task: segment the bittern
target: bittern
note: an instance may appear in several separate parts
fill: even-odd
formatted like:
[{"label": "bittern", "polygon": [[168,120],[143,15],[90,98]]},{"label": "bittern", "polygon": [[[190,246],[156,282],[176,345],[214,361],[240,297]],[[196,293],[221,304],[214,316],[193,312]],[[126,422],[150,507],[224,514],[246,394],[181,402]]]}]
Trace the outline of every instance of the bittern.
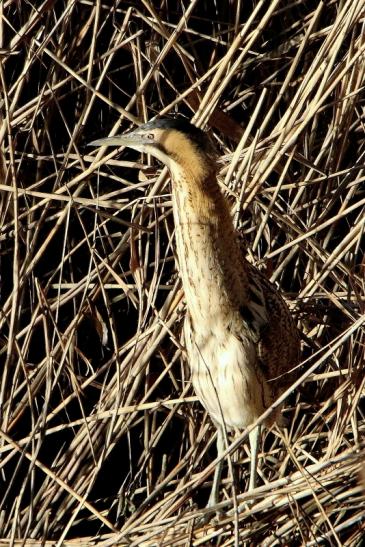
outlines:
[{"label": "bittern", "polygon": [[[185,295],[187,311],[184,323],[184,337],[193,385],[200,401],[208,412],[217,428],[217,455],[223,454],[227,431],[245,428],[256,421],[272,404],[294,379],[292,371],[299,361],[299,338],[296,326],[284,300],[263,274],[247,261],[231,217],[228,204],[218,185],[216,155],[210,140],[203,131],[184,120],[159,119],[140,126],[135,131],[94,141],[91,145],[123,145],[152,155],[168,167],[171,176],[174,220],[178,265]],[[259,425],[249,435],[251,462],[249,489],[255,488],[260,431]],[[215,470],[208,506],[217,505],[222,465],[222,457]],[[276,422],[280,425],[281,413],[280,407],[264,421],[264,425],[270,427]]]}]

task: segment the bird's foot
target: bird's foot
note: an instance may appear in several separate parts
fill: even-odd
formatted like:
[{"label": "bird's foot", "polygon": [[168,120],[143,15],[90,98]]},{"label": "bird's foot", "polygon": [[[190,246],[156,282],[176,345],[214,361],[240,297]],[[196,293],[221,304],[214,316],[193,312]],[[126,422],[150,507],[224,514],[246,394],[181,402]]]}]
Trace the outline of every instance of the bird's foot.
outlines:
[{"label": "bird's foot", "polygon": [[207,505],[206,506],[207,509],[212,509],[218,505],[219,501],[218,493],[219,495],[218,489],[213,486],[212,490],[211,490]]},{"label": "bird's foot", "polygon": [[207,505],[206,507],[196,520],[197,526],[201,526],[205,525],[209,523],[213,523],[213,524],[219,521],[223,516],[223,514],[221,510],[212,506]]}]

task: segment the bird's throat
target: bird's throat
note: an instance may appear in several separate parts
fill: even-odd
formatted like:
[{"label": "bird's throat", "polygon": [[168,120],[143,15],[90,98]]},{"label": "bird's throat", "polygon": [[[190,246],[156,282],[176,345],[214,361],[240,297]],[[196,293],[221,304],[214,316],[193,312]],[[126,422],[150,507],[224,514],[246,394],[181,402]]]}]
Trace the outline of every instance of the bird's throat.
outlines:
[{"label": "bird's throat", "polygon": [[219,188],[215,175],[201,179],[182,177],[173,177],[173,198],[178,260],[188,309],[194,323],[226,316],[247,300],[248,285],[241,252],[227,203]]}]

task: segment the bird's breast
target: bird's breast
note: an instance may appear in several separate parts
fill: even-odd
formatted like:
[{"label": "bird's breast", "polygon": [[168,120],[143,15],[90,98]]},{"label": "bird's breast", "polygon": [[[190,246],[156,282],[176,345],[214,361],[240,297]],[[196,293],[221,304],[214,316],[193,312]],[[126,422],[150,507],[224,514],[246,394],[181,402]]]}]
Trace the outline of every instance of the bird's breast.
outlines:
[{"label": "bird's breast", "polygon": [[207,328],[195,330],[187,317],[185,325],[185,340],[194,388],[203,405],[216,423],[225,425],[227,429],[246,427],[256,420],[269,405],[268,387],[258,366],[255,346],[251,340],[243,334],[240,338],[217,320],[212,329]]}]

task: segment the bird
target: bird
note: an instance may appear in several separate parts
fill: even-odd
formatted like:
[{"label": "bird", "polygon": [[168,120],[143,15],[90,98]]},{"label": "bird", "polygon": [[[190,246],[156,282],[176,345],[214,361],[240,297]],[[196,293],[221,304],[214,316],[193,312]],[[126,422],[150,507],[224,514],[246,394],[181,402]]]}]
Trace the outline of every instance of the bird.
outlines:
[{"label": "bird", "polygon": [[[219,491],[227,433],[245,429],[256,421],[288,387],[295,380],[300,353],[300,340],[299,331],[284,299],[265,275],[247,260],[240,235],[235,230],[228,202],[218,183],[217,152],[208,134],[184,118],[156,118],[129,132],[96,140],[89,144],[95,146],[124,146],[152,156],[164,164],[170,172],[177,261],[186,303],[186,313],[183,328],[187,359],[195,392],[217,429],[217,451],[219,459],[215,469],[208,507],[212,508],[219,503]],[[249,434],[250,454],[250,475],[248,492],[256,487],[257,470],[261,425],[257,425]],[[263,425],[270,428],[275,424],[283,425],[280,406],[263,421]]]}]

